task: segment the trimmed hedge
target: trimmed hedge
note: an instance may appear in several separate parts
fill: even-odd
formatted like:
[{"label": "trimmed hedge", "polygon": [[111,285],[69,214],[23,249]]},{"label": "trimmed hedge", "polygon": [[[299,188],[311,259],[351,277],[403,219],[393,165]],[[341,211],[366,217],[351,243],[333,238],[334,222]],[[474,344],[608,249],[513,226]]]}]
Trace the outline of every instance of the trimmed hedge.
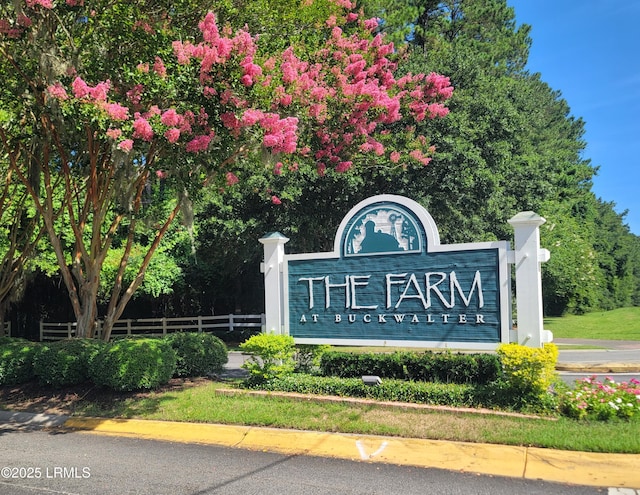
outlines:
[{"label": "trimmed hedge", "polygon": [[213,335],[205,333],[183,332],[179,332],[168,335],[165,339],[177,354],[176,369],[173,376],[180,377],[188,377],[205,376],[212,373],[220,373],[228,360],[228,352],[226,346],[221,339]]},{"label": "trimmed hedge", "polygon": [[0,385],[14,385],[27,382],[34,378],[33,360],[39,346],[37,343],[30,342],[20,339],[13,339],[9,337],[3,337],[3,343],[0,344]]},{"label": "trimmed hedge", "polygon": [[262,390],[288,392],[319,395],[334,395],[344,397],[353,397],[368,398],[378,400],[462,407],[472,407],[475,402],[475,389],[474,385],[418,382],[395,380],[383,380],[381,384],[376,386],[365,385],[360,378],[349,378],[323,377],[301,374],[295,374],[270,380],[261,384],[258,388]]},{"label": "trimmed hedge", "polygon": [[501,377],[501,366],[499,358],[495,355],[491,354],[436,352],[427,351],[423,353],[411,352],[377,353],[365,353],[361,354],[329,351],[322,355],[320,366],[320,373],[324,376],[335,376],[345,378],[356,378],[365,375],[375,375],[388,379],[446,383],[469,384],[481,385],[490,383]]},{"label": "trimmed hedge", "polygon": [[71,339],[42,344],[35,355],[33,363],[34,373],[40,384],[55,387],[80,384],[89,380],[89,364],[93,356],[106,344],[102,341],[86,339]]},{"label": "trimmed hedge", "polygon": [[153,389],[167,383],[173,375],[176,368],[176,354],[169,343],[163,339],[142,338],[138,339],[126,339],[118,340],[105,344],[99,352],[95,354],[89,365],[89,376],[96,385],[104,386],[117,391],[129,391],[141,389]]}]

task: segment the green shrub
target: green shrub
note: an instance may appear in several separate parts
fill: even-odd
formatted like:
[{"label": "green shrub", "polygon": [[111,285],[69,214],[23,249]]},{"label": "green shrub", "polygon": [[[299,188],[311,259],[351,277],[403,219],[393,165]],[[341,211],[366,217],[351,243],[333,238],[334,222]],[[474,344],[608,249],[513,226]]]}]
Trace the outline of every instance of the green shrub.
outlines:
[{"label": "green shrub", "polygon": [[183,332],[178,332],[169,335],[165,338],[177,354],[176,367],[174,376],[181,377],[186,377],[205,376],[211,373],[220,373],[228,360],[228,352],[225,344],[217,337],[213,335],[205,333]]},{"label": "green shrub", "polygon": [[35,355],[38,349],[39,344],[18,339],[13,339],[0,345],[0,385],[13,385],[30,381],[34,378],[33,361]]},{"label": "green shrub", "polygon": [[251,337],[239,346],[243,352],[249,354],[250,358],[242,364],[242,368],[247,369],[250,374],[249,381],[253,383],[260,383],[278,377],[293,373],[295,366],[295,346],[293,337],[287,335],[259,334]]},{"label": "green shrub", "polygon": [[437,352],[422,352],[369,353],[361,354],[331,351],[322,355],[320,368],[322,376],[332,376],[356,378],[365,375],[375,375],[389,379],[450,383],[486,384],[495,380],[500,376],[501,370],[500,362],[495,355],[488,354]]},{"label": "green shrub", "polygon": [[364,384],[361,378],[322,377],[302,374],[295,374],[274,379],[262,384],[260,388],[264,390],[290,392],[319,395],[332,395],[344,397],[353,397],[368,398],[378,400],[464,407],[474,405],[474,387],[470,385],[418,382],[414,382],[399,380],[383,380],[379,386],[369,386]]},{"label": "green shrub", "polygon": [[302,344],[300,345],[296,345],[294,358],[296,363],[295,371],[299,373],[308,373],[315,372],[320,366],[322,355],[331,349],[331,345],[310,345]]},{"label": "green shrub", "polygon": [[79,384],[89,380],[89,363],[93,355],[97,353],[104,344],[103,341],[87,339],[71,339],[42,344],[35,355],[33,363],[34,373],[40,384],[56,387]]},{"label": "green shrub", "polygon": [[172,377],[176,367],[176,354],[168,342],[161,339],[140,338],[142,339],[121,339],[106,344],[93,357],[89,365],[89,376],[96,385],[103,386],[119,391],[128,391],[142,389],[152,389],[167,383]]}]

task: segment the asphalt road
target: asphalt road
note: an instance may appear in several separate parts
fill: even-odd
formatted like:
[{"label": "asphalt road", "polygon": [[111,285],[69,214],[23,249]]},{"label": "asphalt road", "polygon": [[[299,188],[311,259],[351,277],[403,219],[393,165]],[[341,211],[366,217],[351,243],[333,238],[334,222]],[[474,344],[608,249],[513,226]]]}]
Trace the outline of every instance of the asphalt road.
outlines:
[{"label": "asphalt road", "polygon": [[585,495],[602,494],[605,489],[457,472],[303,456],[295,456],[220,447],[97,435],[90,433],[30,430],[3,430],[0,435],[0,493],[11,495],[128,495],[165,495],[248,494],[271,495],[368,494],[507,495]]}]

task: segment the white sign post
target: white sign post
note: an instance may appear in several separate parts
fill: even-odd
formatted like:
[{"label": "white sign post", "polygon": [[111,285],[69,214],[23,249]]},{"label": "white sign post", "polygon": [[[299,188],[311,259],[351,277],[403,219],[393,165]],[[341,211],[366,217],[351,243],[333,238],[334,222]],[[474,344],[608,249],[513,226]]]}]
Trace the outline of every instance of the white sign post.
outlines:
[{"label": "white sign post", "polygon": [[514,228],[515,249],[511,262],[515,264],[516,286],[517,332],[517,343],[530,347],[541,347],[544,343],[552,341],[552,333],[543,329],[543,306],[541,276],[541,263],[549,260],[550,254],[548,250],[540,248],[539,227],[546,222],[544,218],[531,211],[519,213],[508,221]]},{"label": "white sign post", "polygon": [[284,284],[282,271],[285,255],[284,246],[290,239],[278,232],[273,232],[258,240],[264,245],[264,261],[261,266],[261,270],[264,274],[265,286],[265,329],[266,333],[281,334],[284,332]]}]

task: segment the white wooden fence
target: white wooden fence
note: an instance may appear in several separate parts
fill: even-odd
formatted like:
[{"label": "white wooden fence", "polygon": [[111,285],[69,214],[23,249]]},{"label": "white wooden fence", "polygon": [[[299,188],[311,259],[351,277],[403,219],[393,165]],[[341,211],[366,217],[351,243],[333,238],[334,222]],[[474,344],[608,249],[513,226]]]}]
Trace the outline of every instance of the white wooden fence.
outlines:
[{"label": "white wooden fence", "polygon": [[[156,336],[164,336],[175,331],[192,331],[203,332],[215,330],[222,330],[229,332],[246,329],[264,329],[265,321],[265,315],[238,315],[232,314],[218,316],[201,316],[166,318],[130,319],[116,321],[112,330],[112,337],[137,335]],[[40,341],[58,340],[75,337],[76,329],[76,322],[55,323],[40,321]],[[98,321],[97,336],[101,336],[102,322]]]}]

